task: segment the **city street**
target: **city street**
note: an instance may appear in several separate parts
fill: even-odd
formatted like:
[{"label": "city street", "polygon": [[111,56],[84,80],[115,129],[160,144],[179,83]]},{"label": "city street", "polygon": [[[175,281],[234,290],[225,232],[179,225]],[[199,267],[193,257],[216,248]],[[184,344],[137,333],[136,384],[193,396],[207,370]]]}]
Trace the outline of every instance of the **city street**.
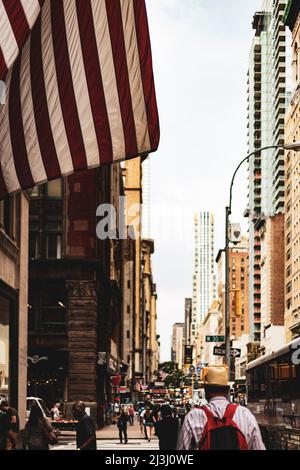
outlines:
[{"label": "city street", "polygon": [[[157,436],[153,437],[150,443],[141,435],[139,424],[135,422],[134,426],[128,426],[128,444],[119,444],[118,429],[116,425],[109,426],[97,432],[97,450],[115,450],[122,451],[145,450],[150,451],[159,449]],[[57,446],[52,446],[51,450],[59,451],[62,450],[76,450],[76,433],[71,431],[65,431],[59,437],[59,442]]]},{"label": "city street", "polygon": [[132,467],[177,465],[177,453],[183,457],[192,451],[279,451],[300,450],[300,0],[0,0],[0,451],[98,450],[105,465],[115,464],[114,454],[120,466],[140,450],[151,453],[149,461],[143,455]]}]

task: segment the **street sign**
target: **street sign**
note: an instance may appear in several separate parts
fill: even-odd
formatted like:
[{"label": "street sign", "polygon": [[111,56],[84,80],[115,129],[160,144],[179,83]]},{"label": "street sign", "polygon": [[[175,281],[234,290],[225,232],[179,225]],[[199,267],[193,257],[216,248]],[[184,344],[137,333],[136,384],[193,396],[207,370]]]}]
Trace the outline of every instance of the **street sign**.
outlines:
[{"label": "street sign", "polygon": [[[226,354],[226,349],[222,347],[214,347],[214,352],[213,350],[214,355],[219,356],[225,356]],[[231,347],[230,352],[230,356],[236,358],[241,357],[241,349],[232,349]]]},{"label": "street sign", "polygon": [[237,244],[241,242],[241,228],[240,224],[230,224],[230,242],[234,243],[232,244]]},{"label": "street sign", "polygon": [[224,342],[225,340],[225,336],[222,336],[214,335],[212,336],[206,336],[206,342]]},{"label": "street sign", "polygon": [[150,388],[150,392],[153,394],[158,395],[156,394],[162,395],[166,394],[168,390],[166,389],[168,388],[156,389],[152,388],[151,390]]}]

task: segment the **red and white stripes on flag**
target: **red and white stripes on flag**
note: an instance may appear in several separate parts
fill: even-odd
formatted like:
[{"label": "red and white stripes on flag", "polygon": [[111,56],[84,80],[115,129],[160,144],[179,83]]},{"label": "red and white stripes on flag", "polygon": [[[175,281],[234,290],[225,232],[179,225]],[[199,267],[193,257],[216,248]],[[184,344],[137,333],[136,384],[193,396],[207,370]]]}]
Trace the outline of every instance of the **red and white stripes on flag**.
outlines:
[{"label": "red and white stripes on flag", "polygon": [[[150,43],[145,0],[0,0],[0,10],[6,9],[5,22],[0,12],[0,54],[1,73],[6,75],[6,93],[4,103],[0,108],[0,197],[74,172],[152,152],[157,149],[159,141],[159,122],[155,94]],[[14,13],[8,14],[9,6]],[[4,40],[12,42],[5,46]],[[28,38],[22,46],[27,34]]]},{"label": "red and white stripes on flag", "polygon": [[0,0],[0,80],[4,80],[8,70],[13,64],[18,56],[20,51],[24,45],[37,18],[44,0]]}]

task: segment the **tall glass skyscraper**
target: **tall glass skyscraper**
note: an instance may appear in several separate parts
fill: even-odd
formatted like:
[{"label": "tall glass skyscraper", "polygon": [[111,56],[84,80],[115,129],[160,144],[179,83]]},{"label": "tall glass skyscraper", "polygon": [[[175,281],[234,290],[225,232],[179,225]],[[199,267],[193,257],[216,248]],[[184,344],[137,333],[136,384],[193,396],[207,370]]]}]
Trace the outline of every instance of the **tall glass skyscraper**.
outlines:
[{"label": "tall glass skyscraper", "polygon": [[[254,37],[250,54],[248,78],[248,141],[249,153],[262,147],[283,144],[285,139],[284,130],[285,113],[289,96],[287,92],[289,79],[289,60],[287,56],[287,44],[286,29],[283,22],[283,18],[287,0],[263,0],[262,5],[262,10],[255,13],[253,21]],[[276,150],[271,149],[257,154],[249,160],[249,205],[248,209],[249,223],[249,315],[251,340],[259,344],[261,340],[262,298],[266,289],[262,284],[262,266],[269,261],[263,259],[262,234],[265,230],[266,222],[268,218],[284,212],[284,151],[280,148]]]},{"label": "tall glass skyscraper", "polygon": [[197,334],[198,325],[202,323],[214,299],[216,286],[215,286],[214,263],[214,216],[211,212],[207,211],[195,215],[195,260],[193,282],[192,318],[191,331],[192,337],[195,338]]}]

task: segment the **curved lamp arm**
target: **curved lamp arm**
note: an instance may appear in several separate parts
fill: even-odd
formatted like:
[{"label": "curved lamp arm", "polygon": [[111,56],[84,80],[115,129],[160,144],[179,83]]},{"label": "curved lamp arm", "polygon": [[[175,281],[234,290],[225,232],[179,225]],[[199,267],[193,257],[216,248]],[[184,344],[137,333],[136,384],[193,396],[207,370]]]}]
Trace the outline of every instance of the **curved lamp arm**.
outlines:
[{"label": "curved lamp arm", "polygon": [[283,150],[285,147],[285,145],[274,145],[270,146],[267,146],[256,150],[249,154],[240,162],[235,171],[232,177],[230,188],[230,193],[229,204],[228,209],[229,207],[229,214],[231,214],[232,198],[232,191],[235,178],[236,175],[238,171],[244,162],[248,161],[250,157],[265,150],[272,149],[282,148]]}]

